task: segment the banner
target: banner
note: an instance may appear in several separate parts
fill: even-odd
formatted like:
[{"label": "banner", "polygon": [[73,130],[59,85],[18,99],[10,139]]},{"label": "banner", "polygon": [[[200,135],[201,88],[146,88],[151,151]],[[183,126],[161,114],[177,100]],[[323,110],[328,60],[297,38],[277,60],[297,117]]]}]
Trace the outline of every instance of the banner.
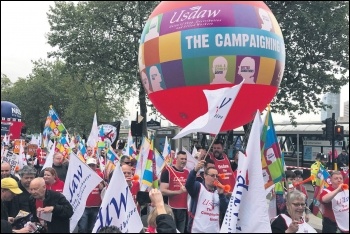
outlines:
[{"label": "banner", "polygon": [[262,173],[260,145],[256,143],[260,141],[261,123],[259,110],[257,112],[252,126],[246,150],[246,156],[239,151],[239,156],[236,182],[221,228],[220,233],[258,233],[271,233],[271,228],[268,213],[268,207],[267,205],[263,178]]},{"label": "banner", "polygon": [[10,122],[1,122],[1,136],[4,136],[5,134],[8,135],[10,134],[10,130],[11,124]]},{"label": "banner", "polygon": [[14,147],[13,151],[15,154],[19,154],[20,152],[20,147],[21,143],[24,148],[25,144],[25,140],[23,139],[15,139],[14,142]]},{"label": "banner", "polygon": [[92,191],[102,180],[100,176],[87,165],[83,162],[73,153],[70,153],[70,159],[69,166],[63,190],[63,194],[71,204],[73,208],[73,215],[70,219],[70,232],[72,233],[81,217],[84,211],[86,204],[87,198]]},{"label": "banner", "polygon": [[104,196],[92,233],[97,233],[102,227],[114,225],[120,229],[122,233],[139,233],[143,229],[143,225],[135,204],[129,187],[127,184],[119,163],[118,164],[115,169],[109,185]]}]

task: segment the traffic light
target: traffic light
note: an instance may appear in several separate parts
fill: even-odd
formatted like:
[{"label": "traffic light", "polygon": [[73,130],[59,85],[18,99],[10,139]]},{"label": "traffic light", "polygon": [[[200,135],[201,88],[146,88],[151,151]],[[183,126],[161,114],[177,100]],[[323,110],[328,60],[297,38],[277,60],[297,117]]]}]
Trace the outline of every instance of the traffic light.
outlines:
[{"label": "traffic light", "polygon": [[340,125],[336,125],[334,129],[335,136],[335,140],[339,141],[343,141],[344,137],[344,127]]},{"label": "traffic light", "polygon": [[332,139],[332,138],[334,131],[334,122],[332,118],[328,118],[322,121],[323,124],[326,124],[326,126],[322,128],[323,132],[324,138],[331,141]]}]

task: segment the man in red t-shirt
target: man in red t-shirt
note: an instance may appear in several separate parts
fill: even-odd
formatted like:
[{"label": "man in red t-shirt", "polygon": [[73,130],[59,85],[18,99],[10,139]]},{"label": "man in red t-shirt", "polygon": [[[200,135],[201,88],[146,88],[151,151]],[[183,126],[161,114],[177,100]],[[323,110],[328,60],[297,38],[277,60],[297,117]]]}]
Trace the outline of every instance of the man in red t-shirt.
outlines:
[{"label": "man in red t-shirt", "polygon": [[[102,182],[95,188],[94,188],[87,198],[86,205],[84,212],[78,223],[78,232],[81,233],[91,233],[93,229],[99,209],[101,205],[102,201],[101,196],[101,192],[104,187],[104,183]],[[103,175],[100,170],[97,170],[97,162],[95,158],[88,158],[86,162],[87,165],[93,170],[103,179]]]},{"label": "man in red t-shirt", "polygon": [[180,233],[184,233],[186,224],[187,216],[187,196],[188,194],[185,186],[189,172],[189,171],[185,169],[187,162],[187,154],[183,151],[179,151],[177,154],[175,165],[171,166],[167,166],[165,170],[161,174],[160,186],[160,190],[164,196],[168,196],[168,204],[172,209],[174,214],[176,226]]},{"label": "man in red t-shirt", "polygon": [[333,171],[330,178],[331,182],[330,186],[322,191],[320,195],[320,200],[324,208],[322,226],[323,224],[322,233],[336,233],[338,228],[343,232],[349,232],[349,191],[347,188],[346,190],[342,188],[343,178],[342,174],[338,171]]}]

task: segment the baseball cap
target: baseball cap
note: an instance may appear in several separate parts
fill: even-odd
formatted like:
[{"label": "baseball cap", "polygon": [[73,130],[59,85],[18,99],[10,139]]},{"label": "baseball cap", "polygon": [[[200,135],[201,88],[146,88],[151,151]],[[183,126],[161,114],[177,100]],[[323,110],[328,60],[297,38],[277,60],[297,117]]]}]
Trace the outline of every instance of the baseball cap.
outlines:
[{"label": "baseball cap", "polygon": [[1,189],[8,189],[15,194],[21,194],[22,192],[22,191],[18,186],[18,184],[16,180],[12,178],[3,178],[5,179],[1,179]]},{"label": "baseball cap", "polygon": [[320,153],[319,152],[316,156],[316,159],[327,160],[327,155]]},{"label": "baseball cap", "polygon": [[95,164],[96,166],[97,162],[96,159],[92,158],[88,158],[86,162],[86,164]]}]

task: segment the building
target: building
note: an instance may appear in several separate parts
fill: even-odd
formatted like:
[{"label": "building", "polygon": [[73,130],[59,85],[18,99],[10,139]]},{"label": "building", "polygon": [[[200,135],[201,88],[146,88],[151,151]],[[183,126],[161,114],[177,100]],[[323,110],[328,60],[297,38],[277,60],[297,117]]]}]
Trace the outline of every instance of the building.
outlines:
[{"label": "building", "polygon": [[349,101],[350,100],[344,102],[344,113],[343,117],[348,120],[347,121],[349,120]]},{"label": "building", "polygon": [[338,120],[340,116],[340,94],[330,93],[328,93],[323,96],[322,101],[324,103],[332,106],[332,108],[328,108],[325,110],[321,109],[321,121],[327,118],[331,118],[332,117],[332,113],[335,113],[335,119]]}]

